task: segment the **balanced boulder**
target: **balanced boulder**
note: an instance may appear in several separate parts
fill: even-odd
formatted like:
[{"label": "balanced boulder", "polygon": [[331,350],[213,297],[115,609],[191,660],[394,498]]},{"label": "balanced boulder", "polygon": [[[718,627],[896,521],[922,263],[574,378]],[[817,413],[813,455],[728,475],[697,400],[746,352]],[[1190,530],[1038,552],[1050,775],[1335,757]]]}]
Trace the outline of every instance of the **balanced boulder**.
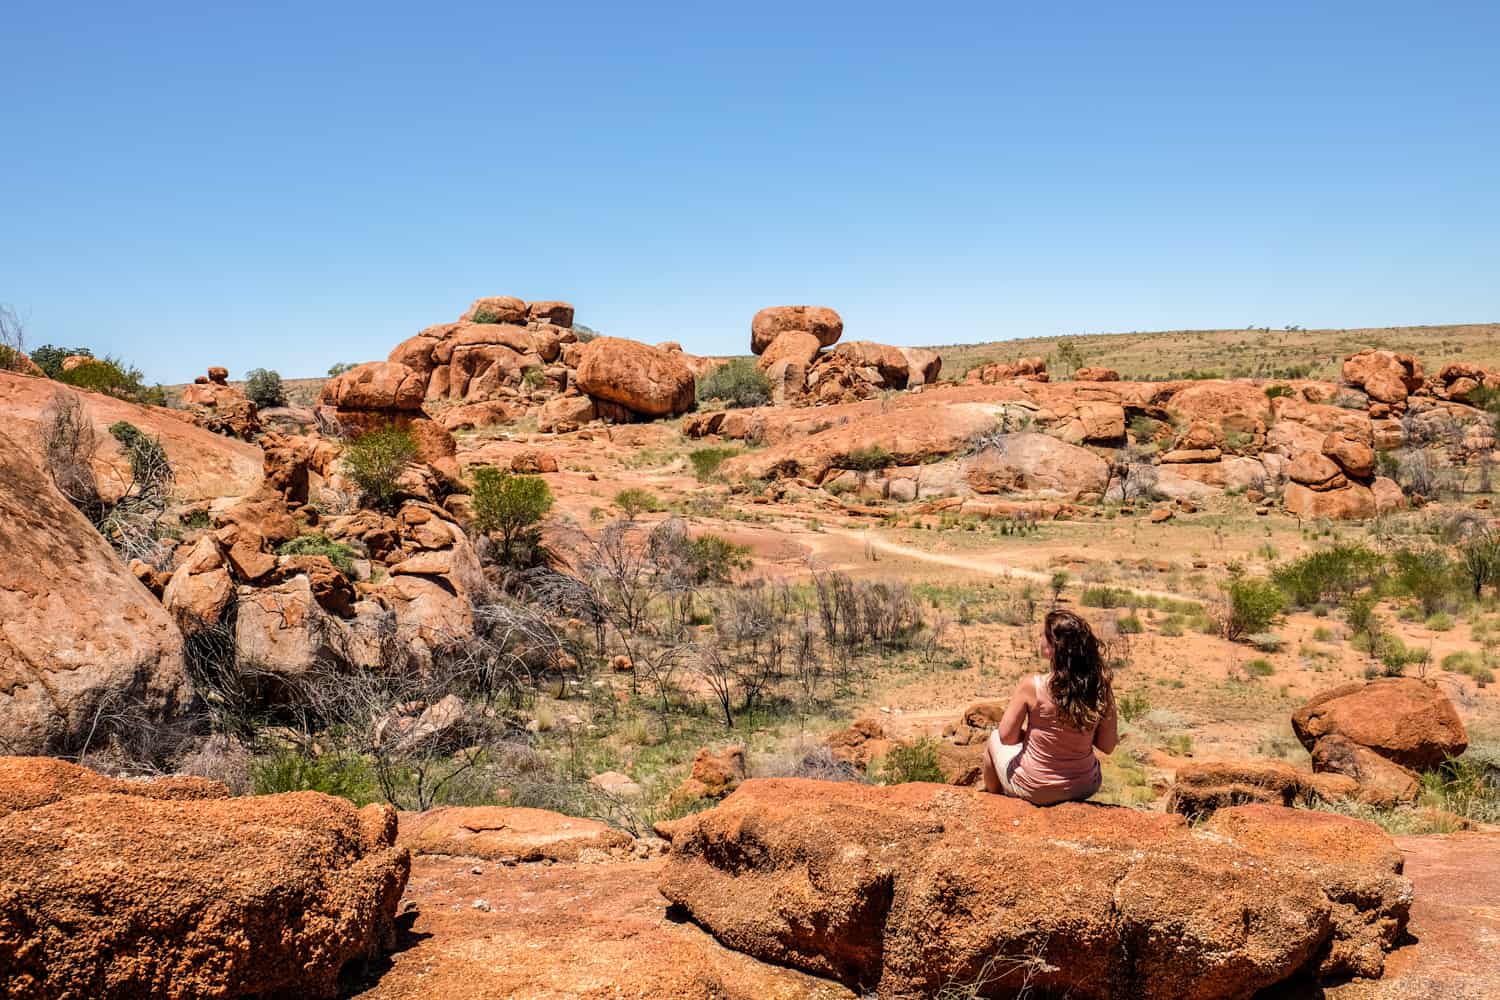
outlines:
[{"label": "balanced boulder", "polygon": [[760,355],[781,335],[789,331],[801,331],[815,336],[822,347],[829,347],[838,342],[843,332],[843,321],[837,312],[828,307],[799,305],[767,307],[758,311],[752,319],[751,330],[751,349],[754,354]]}]

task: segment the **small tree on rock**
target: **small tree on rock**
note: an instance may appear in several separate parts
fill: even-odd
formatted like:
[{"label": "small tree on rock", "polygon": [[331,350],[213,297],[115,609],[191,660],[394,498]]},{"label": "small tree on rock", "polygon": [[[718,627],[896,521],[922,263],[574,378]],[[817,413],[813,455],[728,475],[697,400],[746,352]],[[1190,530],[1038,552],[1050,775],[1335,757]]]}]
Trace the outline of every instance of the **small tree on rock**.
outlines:
[{"label": "small tree on rock", "polygon": [[[475,471],[473,493],[474,525],[477,531],[500,536],[500,561],[511,566],[518,561],[528,562],[537,549],[540,540],[537,526],[553,506],[554,498],[545,481],[539,476],[516,475],[498,469],[486,467]],[[529,557],[524,560],[517,560],[523,553]]]},{"label": "small tree on rock", "polygon": [[388,426],[360,436],[347,447],[343,459],[351,478],[360,489],[365,499],[376,507],[386,508],[393,506],[400,493],[400,478],[407,465],[417,457],[418,449],[414,439],[408,431],[394,426]]},{"label": "small tree on rock", "polygon": [[257,367],[248,373],[245,391],[246,395],[257,407],[266,408],[285,406],[287,399],[280,375],[275,371]]}]

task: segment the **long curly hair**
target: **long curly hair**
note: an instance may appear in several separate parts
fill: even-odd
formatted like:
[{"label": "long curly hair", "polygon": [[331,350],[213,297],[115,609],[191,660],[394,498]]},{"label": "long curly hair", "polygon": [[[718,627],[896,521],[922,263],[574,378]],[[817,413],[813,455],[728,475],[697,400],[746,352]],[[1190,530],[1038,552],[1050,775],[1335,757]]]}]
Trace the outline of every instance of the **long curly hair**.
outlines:
[{"label": "long curly hair", "polygon": [[1076,729],[1087,732],[1095,727],[1110,705],[1113,696],[1110,672],[1104,662],[1098,640],[1087,621],[1073,611],[1055,608],[1046,615],[1044,629],[1053,650],[1049,692],[1060,714]]}]

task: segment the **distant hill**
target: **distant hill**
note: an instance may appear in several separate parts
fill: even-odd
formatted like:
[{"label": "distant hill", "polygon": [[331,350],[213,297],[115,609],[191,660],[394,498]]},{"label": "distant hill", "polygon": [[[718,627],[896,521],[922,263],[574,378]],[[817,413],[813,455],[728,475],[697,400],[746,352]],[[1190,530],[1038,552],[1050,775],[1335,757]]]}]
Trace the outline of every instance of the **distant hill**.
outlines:
[{"label": "distant hill", "polygon": [[1055,357],[1061,343],[1070,343],[1083,364],[1114,368],[1126,379],[1162,379],[1176,377],[1337,377],[1344,357],[1364,348],[1390,349],[1418,357],[1430,372],[1459,359],[1493,368],[1500,367],[1500,323],[1480,324],[1349,329],[1235,330],[1194,330],[1100,334],[1006,340],[977,344],[931,345],[944,356],[943,377],[957,380],[975,365],[1034,356]]}]

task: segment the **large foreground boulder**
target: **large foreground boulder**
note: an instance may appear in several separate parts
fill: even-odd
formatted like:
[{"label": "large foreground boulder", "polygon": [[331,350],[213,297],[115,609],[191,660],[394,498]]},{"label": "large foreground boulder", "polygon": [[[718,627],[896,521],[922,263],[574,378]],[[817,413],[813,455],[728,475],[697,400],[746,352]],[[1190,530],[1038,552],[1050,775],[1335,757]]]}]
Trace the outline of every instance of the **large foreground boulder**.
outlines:
[{"label": "large foreground boulder", "polygon": [[102,738],[101,720],[132,714],[148,722],[167,722],[187,708],[192,691],[184,666],[182,636],[172,618],[150,591],[129,571],[86,518],[65,499],[31,457],[27,445],[0,430],[0,751],[31,754],[79,749],[92,732]]},{"label": "large foreground boulder", "polygon": [[583,392],[592,397],[622,406],[633,413],[650,418],[671,416],[691,410],[695,400],[695,381],[692,371],[683,361],[682,355],[623,338],[601,337],[591,341],[582,348],[576,374],[576,383]]},{"label": "large foreground boulder", "polygon": [[830,976],[886,999],[936,995],[952,984],[980,984],[978,996],[1013,997],[1025,984],[1038,993],[1096,1000],[1135,998],[1242,998],[1298,974],[1375,976],[1405,925],[1411,894],[1391,839],[1373,825],[1335,815],[1260,806],[1223,809],[1196,831],[1180,817],[1084,804],[1042,808],[976,791],[924,784],[889,787],[785,779],[748,781],[718,807],[671,824],[672,851],[659,886],[664,895],[727,945],[762,959]]},{"label": "large foreground boulder", "polygon": [[169,782],[165,788],[108,781],[79,768],[37,758],[0,758],[0,996],[38,1000],[139,998],[334,997],[341,967],[392,944],[394,912],[409,874],[408,852],[395,846],[395,814],[385,805],[357,810],[345,800],[313,792],[245,798],[211,797],[203,782]]}]

